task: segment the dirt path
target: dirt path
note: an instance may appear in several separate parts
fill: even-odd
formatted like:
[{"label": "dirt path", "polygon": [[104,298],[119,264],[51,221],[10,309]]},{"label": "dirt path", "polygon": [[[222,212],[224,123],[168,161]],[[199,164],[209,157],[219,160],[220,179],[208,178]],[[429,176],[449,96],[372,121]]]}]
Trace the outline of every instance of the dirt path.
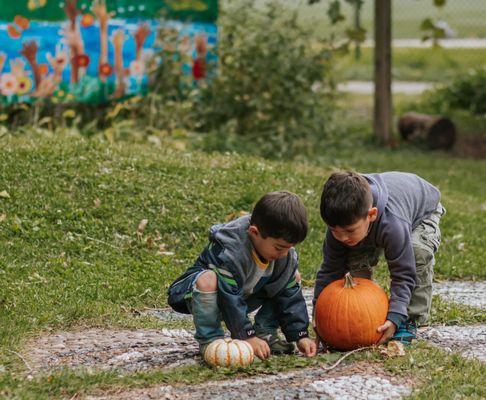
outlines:
[{"label": "dirt path", "polygon": [[481,281],[477,282],[469,281],[453,281],[434,284],[434,293],[447,300],[458,303],[485,309],[486,307],[486,282]]},{"label": "dirt path", "polygon": [[[459,38],[457,39],[451,38],[449,39],[443,39],[439,41],[441,47],[446,48],[486,48],[486,38]],[[420,39],[394,39],[392,42],[392,48],[432,48],[434,44],[430,41],[425,42]],[[374,47],[374,40],[367,40],[363,43],[365,47]]]},{"label": "dirt path", "polygon": [[126,330],[90,329],[68,332],[63,332],[53,335],[41,337],[29,344],[24,351],[25,358],[33,370],[33,373],[65,367],[76,369],[82,367],[91,370],[97,369],[104,370],[116,368],[125,371],[138,371],[153,368],[172,368],[182,365],[193,364],[197,362],[198,346],[193,337],[193,333],[182,329],[170,330],[164,329],[160,330],[150,329]]},{"label": "dirt path", "polygon": [[[434,84],[429,82],[398,81],[397,81],[392,81],[392,93],[398,93],[410,95],[420,94],[429,89],[433,87]],[[371,81],[349,81],[338,84],[338,90],[344,92],[371,95],[374,93],[374,83]]]},{"label": "dirt path", "polygon": [[[413,383],[410,379],[398,378],[384,372],[380,365],[367,362],[345,363],[328,372],[321,368],[312,368],[281,374],[218,382],[207,382],[201,385],[163,386],[106,394],[91,399],[101,400],[106,399],[193,399],[197,392],[197,398],[210,398],[215,400],[238,399],[382,399],[398,399],[411,393]],[[60,333],[40,337],[28,344],[23,352],[25,360],[31,369],[31,375],[64,367],[72,369],[82,368],[90,371],[115,369],[127,373],[155,368],[171,368],[201,362],[197,344],[193,337],[193,331],[182,329],[160,329],[114,330],[93,328]],[[474,358],[486,363],[486,324],[470,326],[435,326],[420,330],[420,338],[447,351],[459,352],[465,357]],[[444,298],[484,309],[486,303],[485,282],[446,282],[434,286],[434,291]],[[156,310],[146,310],[140,314],[155,316],[165,321],[185,321],[189,327],[191,317],[175,313],[168,309]],[[313,293],[311,289],[306,288],[303,293],[310,310]]]},{"label": "dirt path", "polygon": [[464,357],[477,359],[486,363],[486,324],[481,325],[465,326],[453,326],[431,327],[425,329],[420,332],[420,337],[430,343],[447,351],[452,351],[461,353]]},{"label": "dirt path", "polygon": [[413,383],[410,379],[399,379],[386,373],[378,364],[361,362],[348,366],[343,366],[327,373],[321,368],[314,368],[268,376],[260,376],[251,378],[209,382],[199,385],[172,386],[166,385],[88,398],[93,400],[168,399],[194,399],[197,392],[197,398],[219,400],[242,399],[246,400],[261,399],[304,399],[308,400],[323,399],[373,399],[378,400],[397,399],[409,394]]}]

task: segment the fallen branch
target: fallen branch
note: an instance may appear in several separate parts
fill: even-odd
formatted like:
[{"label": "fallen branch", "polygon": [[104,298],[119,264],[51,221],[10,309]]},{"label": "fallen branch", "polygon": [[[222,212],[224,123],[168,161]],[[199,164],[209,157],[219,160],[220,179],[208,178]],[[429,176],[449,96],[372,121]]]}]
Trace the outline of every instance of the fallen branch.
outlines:
[{"label": "fallen branch", "polygon": [[33,370],[22,355],[14,351],[7,349],[6,350],[6,351],[11,353],[17,356],[23,361],[25,365],[29,370],[30,373],[34,372],[33,371]]},{"label": "fallen branch", "polygon": [[118,247],[111,244],[98,239],[87,236],[82,235],[78,233],[73,232],[72,234],[76,236],[102,244],[113,248],[121,252],[123,250]]},{"label": "fallen branch", "polygon": [[365,350],[373,348],[373,346],[366,346],[368,347],[364,347],[353,350],[346,353],[331,366],[329,367],[324,367],[323,369],[327,371],[329,371],[333,369],[339,365],[342,361],[352,354]]}]

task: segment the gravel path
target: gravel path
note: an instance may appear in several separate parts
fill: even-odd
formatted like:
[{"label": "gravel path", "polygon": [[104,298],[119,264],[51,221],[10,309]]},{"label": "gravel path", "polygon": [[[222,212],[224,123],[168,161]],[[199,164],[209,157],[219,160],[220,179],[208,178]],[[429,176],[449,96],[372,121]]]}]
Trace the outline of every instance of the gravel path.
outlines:
[{"label": "gravel path", "polygon": [[[413,381],[407,378],[397,378],[385,372],[380,365],[362,361],[349,364],[345,362],[331,371],[326,371],[322,368],[312,368],[270,376],[262,375],[250,378],[208,382],[198,385],[160,386],[106,394],[100,393],[101,397],[89,397],[93,400],[156,399],[182,399],[209,398],[216,400],[243,399],[304,399],[308,400],[323,399],[398,399],[411,393]],[[30,343],[23,352],[25,360],[32,369],[31,374],[63,367],[96,370],[117,369],[121,372],[139,371],[154,368],[169,368],[201,362],[197,344],[193,337],[193,331],[181,329],[148,329],[126,330],[89,329],[61,333],[40,337]],[[470,326],[439,326],[421,329],[419,337],[447,351],[459,352],[464,356],[486,362],[486,324]],[[449,300],[485,309],[485,282],[447,282],[434,285],[434,292]],[[142,314],[155,316],[165,321],[186,321],[190,327],[191,316],[174,313],[169,309],[156,310],[145,310]],[[310,312],[313,293],[313,289],[305,288],[303,292]]]},{"label": "gravel path", "polygon": [[32,369],[32,373],[63,367],[76,368],[99,369],[104,370],[118,368],[125,371],[138,371],[158,367],[168,368],[197,363],[198,346],[193,337],[193,333],[182,329],[169,330],[165,329],[160,330],[150,329],[124,330],[90,329],[83,331],[63,332],[53,335],[41,337],[29,344],[24,351],[25,357]]},{"label": "gravel path", "polygon": [[144,389],[139,389],[117,394],[88,398],[92,400],[129,400],[134,398],[143,400],[150,399],[193,399],[197,392],[197,398],[208,398],[214,400],[242,399],[246,400],[261,399],[277,399],[281,400],[300,399],[312,400],[321,399],[344,399],[348,400],[369,399],[381,400],[390,399],[398,399],[411,393],[412,381],[407,379],[397,380],[397,378],[387,374],[383,370],[378,364],[360,362],[349,366],[344,366],[329,372],[316,368],[309,369],[269,376],[260,376],[244,379],[208,382],[198,385],[170,386],[166,385]]},{"label": "gravel path", "polygon": [[481,281],[477,282],[469,281],[452,281],[450,282],[435,283],[433,289],[434,289],[434,293],[447,300],[458,303],[485,309],[486,307],[486,282]]},{"label": "gravel path", "polygon": [[[225,381],[208,382],[199,385],[163,386],[128,391],[89,398],[99,400],[110,399],[193,399],[196,392],[198,398],[210,398],[215,400],[244,399],[374,399],[397,399],[411,392],[411,379],[397,378],[384,372],[379,364],[364,362],[349,364],[345,362],[328,372],[321,368],[313,368],[275,375]],[[39,338],[28,346],[24,352],[26,360],[33,370],[30,374],[62,367],[75,368],[85,368],[89,370],[103,370],[116,368],[126,372],[145,370],[151,368],[168,368],[201,362],[192,332],[180,329],[172,330],[164,329],[160,330],[146,329],[111,331],[103,329],[90,329],[85,331],[65,332]]]},{"label": "gravel path", "polygon": [[421,330],[420,337],[426,340],[430,343],[439,347],[447,351],[452,351],[461,353],[464,357],[477,359],[486,363],[486,324],[481,325],[467,326],[453,326],[431,327]]}]

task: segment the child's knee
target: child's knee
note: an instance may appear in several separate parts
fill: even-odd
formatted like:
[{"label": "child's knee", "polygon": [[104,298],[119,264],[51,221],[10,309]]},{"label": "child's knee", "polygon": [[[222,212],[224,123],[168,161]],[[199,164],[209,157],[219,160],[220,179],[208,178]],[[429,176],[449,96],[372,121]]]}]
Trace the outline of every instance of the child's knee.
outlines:
[{"label": "child's knee", "polygon": [[196,283],[196,287],[199,291],[206,292],[213,292],[217,290],[217,276],[215,272],[214,271],[210,271],[208,270],[200,275],[197,280]]}]

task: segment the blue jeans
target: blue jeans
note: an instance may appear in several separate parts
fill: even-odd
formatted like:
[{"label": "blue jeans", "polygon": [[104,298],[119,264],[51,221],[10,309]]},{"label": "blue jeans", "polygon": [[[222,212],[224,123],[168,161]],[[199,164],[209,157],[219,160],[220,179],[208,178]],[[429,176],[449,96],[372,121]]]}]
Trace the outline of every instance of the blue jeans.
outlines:
[{"label": "blue jeans", "polygon": [[[196,330],[195,338],[201,346],[209,343],[219,338],[224,338],[224,332],[221,326],[221,313],[217,304],[217,292],[202,292],[194,287],[192,291],[192,297],[187,299],[188,307],[192,315]],[[269,334],[276,334],[279,326],[272,299],[265,297],[263,293],[259,292],[250,296],[246,300],[249,312],[253,311],[260,307],[255,317],[255,329],[257,336],[263,336]]]}]

